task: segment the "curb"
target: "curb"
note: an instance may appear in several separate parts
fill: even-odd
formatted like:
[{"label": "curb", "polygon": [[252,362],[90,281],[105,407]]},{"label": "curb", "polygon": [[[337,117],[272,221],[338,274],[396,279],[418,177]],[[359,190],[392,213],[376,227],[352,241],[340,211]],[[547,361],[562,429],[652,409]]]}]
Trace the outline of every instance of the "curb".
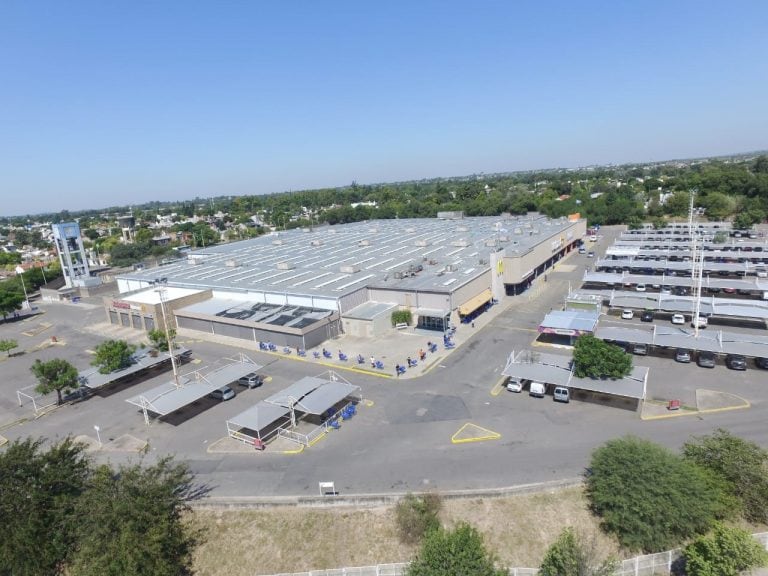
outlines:
[{"label": "curb", "polygon": [[[392,493],[378,493],[341,495],[320,497],[316,496],[256,497],[209,497],[191,503],[192,507],[198,509],[248,509],[298,507],[318,508],[355,507],[375,507],[394,504],[411,492],[394,492]],[[463,490],[451,490],[439,492],[440,496],[445,499],[501,498],[519,494],[527,494],[574,488],[583,486],[583,478],[570,478],[561,480],[543,482],[491,489]]]}]

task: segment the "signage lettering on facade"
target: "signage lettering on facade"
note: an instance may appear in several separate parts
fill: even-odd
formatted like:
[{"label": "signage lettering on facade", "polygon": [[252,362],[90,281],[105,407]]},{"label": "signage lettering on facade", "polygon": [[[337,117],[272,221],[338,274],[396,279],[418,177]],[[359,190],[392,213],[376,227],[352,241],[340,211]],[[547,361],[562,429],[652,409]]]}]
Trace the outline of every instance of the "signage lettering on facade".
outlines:
[{"label": "signage lettering on facade", "polygon": [[132,307],[126,302],[113,300],[112,305],[112,307],[116,308],[125,309],[129,309]]}]

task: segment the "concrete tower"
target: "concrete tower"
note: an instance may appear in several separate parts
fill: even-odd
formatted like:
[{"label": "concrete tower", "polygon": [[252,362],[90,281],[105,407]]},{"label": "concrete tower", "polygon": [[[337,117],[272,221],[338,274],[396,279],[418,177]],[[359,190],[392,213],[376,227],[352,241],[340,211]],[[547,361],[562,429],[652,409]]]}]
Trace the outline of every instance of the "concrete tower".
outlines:
[{"label": "concrete tower", "polygon": [[100,280],[91,276],[80,232],[79,225],[76,221],[51,225],[66,285],[68,288],[98,285]]}]

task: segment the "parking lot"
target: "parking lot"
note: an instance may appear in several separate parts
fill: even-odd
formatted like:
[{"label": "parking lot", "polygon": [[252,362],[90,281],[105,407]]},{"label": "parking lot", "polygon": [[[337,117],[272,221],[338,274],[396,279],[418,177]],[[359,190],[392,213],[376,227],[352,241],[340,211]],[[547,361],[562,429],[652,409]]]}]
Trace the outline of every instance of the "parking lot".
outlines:
[{"label": "parking lot", "polygon": [[[0,431],[8,439],[32,435],[58,439],[68,434],[95,439],[94,426],[99,426],[103,449],[93,451],[94,458],[113,461],[139,458],[136,452],[124,448],[147,445],[147,459],[170,453],[188,461],[200,480],[210,485],[217,496],[308,494],[316,492],[318,481],[334,481],[342,492],[361,492],[422,490],[431,486],[448,489],[492,487],[579,476],[593,449],[608,439],[630,433],[676,447],[692,433],[700,434],[722,425],[763,445],[767,444],[765,373],[751,368],[745,372],[732,372],[721,366],[709,370],[659,357],[635,357],[635,363],[651,367],[647,397],[662,402],[677,398],[686,406],[696,405],[697,390],[710,389],[737,395],[750,403],[749,409],[668,420],[642,421],[637,413],[574,401],[564,404],[499,389],[500,375],[510,351],[533,348],[540,320],[552,308],[561,306],[570,281],[575,286],[592,259],[574,253],[532,290],[477,320],[477,327],[461,326],[463,344],[433,365],[423,377],[398,380],[351,372],[341,372],[351,383],[361,386],[365,401],[354,418],[302,453],[209,450],[226,436],[225,420],[305,376],[315,376],[328,369],[318,364],[208,342],[183,341],[192,351],[192,361],[181,367],[181,373],[216,366],[243,351],[264,368],[259,371],[269,377],[263,386],[251,390],[236,385],[237,397],[224,402],[205,399],[170,418],[158,419],[145,426],[141,411],[124,400],[170,379],[170,370],[86,401],[64,406],[35,421],[29,408],[19,409],[14,390],[35,383],[28,368],[35,359],[65,358],[83,370],[91,361],[90,351],[108,335],[103,330],[103,308],[63,304],[40,305],[42,314],[18,323],[0,324],[0,338],[17,338],[21,354],[1,362],[0,407],[5,426],[22,416],[25,420]],[[455,444],[451,439],[467,425],[495,433],[492,438]],[[548,348],[553,353],[569,355],[568,349]],[[594,245],[599,252],[608,238],[604,237]]]}]

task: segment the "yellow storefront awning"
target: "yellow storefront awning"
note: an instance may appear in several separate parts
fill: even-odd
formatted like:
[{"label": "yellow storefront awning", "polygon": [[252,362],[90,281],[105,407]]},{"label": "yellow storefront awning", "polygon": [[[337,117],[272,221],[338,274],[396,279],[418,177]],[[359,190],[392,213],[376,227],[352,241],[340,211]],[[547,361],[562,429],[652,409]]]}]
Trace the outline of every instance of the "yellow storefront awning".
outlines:
[{"label": "yellow storefront awning", "polygon": [[486,289],[481,293],[475,296],[463,304],[459,306],[459,314],[463,316],[470,314],[488,302],[492,299],[492,293],[490,289]]}]

